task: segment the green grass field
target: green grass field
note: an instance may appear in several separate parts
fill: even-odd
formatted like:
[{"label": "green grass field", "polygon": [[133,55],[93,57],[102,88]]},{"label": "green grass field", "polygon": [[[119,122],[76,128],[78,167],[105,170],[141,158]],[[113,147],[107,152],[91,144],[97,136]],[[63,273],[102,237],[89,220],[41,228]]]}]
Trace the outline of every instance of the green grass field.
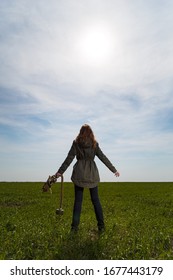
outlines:
[{"label": "green grass field", "polygon": [[70,234],[70,229],[72,214],[74,196],[73,183],[64,183],[64,216],[57,216],[55,212],[56,208],[59,208],[59,201],[60,183],[56,183],[52,188],[53,194],[41,192],[42,183],[4,183],[0,182],[0,260],[24,260],[29,259],[38,260],[63,259],[61,260],[80,259],[108,259],[106,260],[114,259],[125,260],[142,259],[146,260],[155,259],[173,259],[173,183],[99,183],[99,192],[105,218],[106,230],[104,234],[98,236],[96,221],[88,190],[84,191],[84,198],[79,233],[74,235]]}]

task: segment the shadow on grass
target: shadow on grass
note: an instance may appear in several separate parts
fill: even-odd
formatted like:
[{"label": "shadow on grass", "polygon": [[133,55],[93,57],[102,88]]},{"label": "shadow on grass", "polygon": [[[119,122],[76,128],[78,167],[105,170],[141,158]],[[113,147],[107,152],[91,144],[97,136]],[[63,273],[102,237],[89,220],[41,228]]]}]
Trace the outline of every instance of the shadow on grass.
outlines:
[{"label": "shadow on grass", "polygon": [[98,236],[100,235],[95,231],[90,231],[87,236],[83,237],[81,233],[69,233],[66,237],[66,238],[62,240],[61,244],[58,249],[58,252],[54,253],[53,259],[66,260],[91,260],[104,259],[104,246],[102,240],[102,236]]}]

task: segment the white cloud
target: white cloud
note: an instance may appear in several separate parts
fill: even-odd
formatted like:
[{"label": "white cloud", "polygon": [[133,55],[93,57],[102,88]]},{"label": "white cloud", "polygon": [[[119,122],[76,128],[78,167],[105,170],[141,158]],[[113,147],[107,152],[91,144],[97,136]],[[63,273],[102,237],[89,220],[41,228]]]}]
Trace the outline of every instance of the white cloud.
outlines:
[{"label": "white cloud", "polygon": [[[172,17],[173,1],[107,1],[48,1],[20,1],[8,1],[1,3],[1,30],[0,61],[2,66],[0,70],[1,108],[0,116],[1,134],[0,140],[4,163],[2,178],[6,178],[9,154],[13,154],[12,161],[15,166],[19,153],[24,163],[28,162],[27,166],[30,170],[32,177],[32,172],[40,163],[46,174],[46,167],[57,161],[60,165],[65,156],[82,123],[89,123],[92,127],[105,152],[118,163],[124,174],[120,180],[147,180],[140,168],[144,169],[153,164],[153,171],[147,179],[165,180],[165,175],[155,176],[161,166],[160,160],[167,162],[164,168],[168,170],[172,162],[169,156],[172,152],[172,114],[173,98],[172,93],[173,53],[172,49],[173,41],[172,33],[173,21]],[[96,25],[99,31],[99,23],[101,28],[105,25],[108,31],[112,55],[103,63],[90,63],[86,61],[88,55],[82,58],[79,46],[81,40],[85,41],[85,31]],[[27,171],[23,166],[21,178],[16,166],[13,179],[27,178]],[[104,175],[102,180],[113,180],[112,175],[99,164]],[[127,170],[131,157],[132,161],[131,171]],[[40,172],[38,176],[34,175],[34,179],[43,179]],[[172,180],[172,175],[166,172],[168,180]],[[70,178],[70,171],[67,171],[67,178]],[[33,169],[30,165],[33,157]],[[134,170],[138,168],[138,177]],[[43,151],[47,155],[42,158]],[[40,156],[45,163],[41,163]],[[153,155],[157,160],[153,161]]]}]

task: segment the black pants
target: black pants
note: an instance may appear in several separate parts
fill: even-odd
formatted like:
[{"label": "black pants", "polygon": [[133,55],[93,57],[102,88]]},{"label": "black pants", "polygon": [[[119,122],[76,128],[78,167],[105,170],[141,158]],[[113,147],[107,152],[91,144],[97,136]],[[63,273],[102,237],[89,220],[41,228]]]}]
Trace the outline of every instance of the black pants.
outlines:
[{"label": "black pants", "polygon": [[[82,207],[83,195],[84,188],[80,187],[75,185],[75,198],[73,211],[72,228],[77,230],[80,220],[80,216]],[[98,196],[98,188],[97,186],[93,188],[89,188],[90,192],[91,200],[94,207],[96,217],[97,221],[98,229],[101,230],[104,228],[104,223],[102,207]]]}]

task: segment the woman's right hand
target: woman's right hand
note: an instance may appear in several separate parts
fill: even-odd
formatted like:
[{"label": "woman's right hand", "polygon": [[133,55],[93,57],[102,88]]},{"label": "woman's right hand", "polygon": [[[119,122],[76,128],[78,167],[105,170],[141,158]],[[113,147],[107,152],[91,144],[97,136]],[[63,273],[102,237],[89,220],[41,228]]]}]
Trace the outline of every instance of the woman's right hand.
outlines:
[{"label": "woman's right hand", "polygon": [[116,177],[119,177],[120,175],[121,174],[117,171],[114,173]]}]

